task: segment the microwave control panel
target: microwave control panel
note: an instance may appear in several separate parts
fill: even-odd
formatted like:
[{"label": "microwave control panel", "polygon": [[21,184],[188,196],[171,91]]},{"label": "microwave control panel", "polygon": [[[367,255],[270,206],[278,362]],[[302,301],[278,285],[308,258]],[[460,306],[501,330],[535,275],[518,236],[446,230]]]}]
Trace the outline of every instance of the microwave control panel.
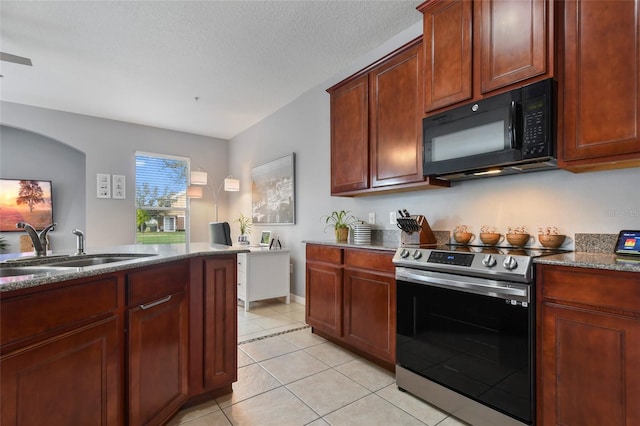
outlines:
[{"label": "microwave control panel", "polygon": [[522,155],[523,159],[554,156],[553,142],[554,138],[552,132],[554,131],[553,120],[554,119],[552,106],[553,84],[550,80],[538,83],[523,88],[523,94],[521,104],[523,133],[522,136]]}]

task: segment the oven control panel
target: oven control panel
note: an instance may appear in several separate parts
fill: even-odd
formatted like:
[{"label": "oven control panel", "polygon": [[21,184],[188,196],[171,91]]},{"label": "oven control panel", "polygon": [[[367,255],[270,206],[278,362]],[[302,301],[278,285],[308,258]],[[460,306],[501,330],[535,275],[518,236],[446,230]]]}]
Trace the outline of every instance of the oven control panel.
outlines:
[{"label": "oven control panel", "polygon": [[397,250],[393,259],[394,265],[419,269],[443,272],[458,273],[465,275],[526,282],[532,281],[532,257],[523,255],[499,253],[462,252],[458,251],[404,247]]}]

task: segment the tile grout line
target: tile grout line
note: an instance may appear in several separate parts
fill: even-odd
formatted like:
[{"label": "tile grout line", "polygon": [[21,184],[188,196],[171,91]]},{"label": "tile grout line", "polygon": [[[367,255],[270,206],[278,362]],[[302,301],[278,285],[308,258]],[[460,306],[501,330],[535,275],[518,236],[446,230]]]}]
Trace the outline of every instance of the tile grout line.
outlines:
[{"label": "tile grout line", "polygon": [[282,331],[273,333],[268,335],[252,338],[248,340],[240,342],[238,342],[238,346],[249,343],[280,335],[292,332],[306,329],[310,327],[309,325],[305,325],[300,327],[299,327],[289,330]]}]

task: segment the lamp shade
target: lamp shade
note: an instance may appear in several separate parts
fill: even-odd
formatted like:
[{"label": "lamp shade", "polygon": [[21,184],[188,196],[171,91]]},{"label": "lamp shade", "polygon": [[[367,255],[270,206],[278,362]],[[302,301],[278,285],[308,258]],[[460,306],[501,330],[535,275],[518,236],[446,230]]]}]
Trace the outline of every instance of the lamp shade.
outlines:
[{"label": "lamp shade", "polygon": [[202,186],[189,186],[187,189],[187,197],[189,198],[193,198],[197,199],[199,198],[203,198],[203,190]]},{"label": "lamp shade", "polygon": [[240,187],[240,183],[238,179],[230,178],[225,178],[224,181],[224,190],[227,191],[231,192],[235,192],[239,191]]},{"label": "lamp shade", "polygon": [[193,185],[206,185],[207,183],[207,172],[201,171],[192,171],[190,175],[190,184]]}]

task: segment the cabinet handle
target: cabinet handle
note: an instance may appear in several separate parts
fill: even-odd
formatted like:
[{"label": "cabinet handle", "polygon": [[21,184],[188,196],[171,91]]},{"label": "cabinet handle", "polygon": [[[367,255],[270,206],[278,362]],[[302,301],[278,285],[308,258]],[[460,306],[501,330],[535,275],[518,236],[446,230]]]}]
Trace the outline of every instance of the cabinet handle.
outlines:
[{"label": "cabinet handle", "polygon": [[164,298],[148,304],[142,304],[139,306],[142,310],[146,310],[154,307],[164,303],[170,301],[172,297],[173,296],[169,295]]}]

